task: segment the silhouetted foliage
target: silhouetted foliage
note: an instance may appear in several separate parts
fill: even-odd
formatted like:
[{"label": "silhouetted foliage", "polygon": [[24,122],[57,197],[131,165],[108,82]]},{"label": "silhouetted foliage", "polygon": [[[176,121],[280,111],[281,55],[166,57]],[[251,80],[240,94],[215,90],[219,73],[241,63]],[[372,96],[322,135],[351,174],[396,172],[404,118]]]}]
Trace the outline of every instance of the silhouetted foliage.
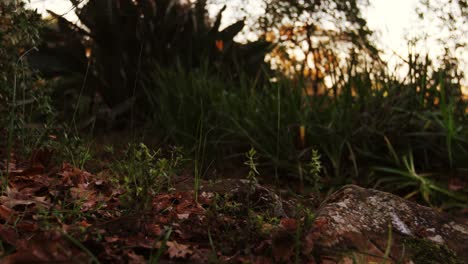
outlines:
[{"label": "silhouetted foliage", "polygon": [[21,123],[26,112],[33,113],[33,117],[40,118],[50,111],[48,103],[49,98],[43,82],[37,78],[26,62],[25,58],[32,53],[40,41],[39,32],[42,25],[40,15],[33,11],[25,9],[25,3],[9,4],[1,2],[0,5],[0,125],[4,126],[7,120],[8,112],[12,114],[16,109],[21,110],[21,113],[13,114],[17,124]]},{"label": "silhouetted foliage", "polygon": [[[181,64],[186,70],[200,67],[205,63],[209,63],[210,69],[225,76],[237,78],[236,73],[239,68],[253,76],[261,71],[266,53],[270,51],[272,44],[263,40],[245,44],[236,43],[232,39],[244,28],[244,21],[239,21],[220,31],[222,9],[212,23],[208,18],[205,1],[198,1],[193,5],[181,1],[159,0],[142,0],[134,1],[128,0],[108,1],[92,0],[80,7],[80,1],[72,0],[77,15],[82,26],[77,26],[56,14],[49,12],[56,19],[58,28],[54,29],[50,28],[44,34],[46,44],[41,48],[41,52],[33,61],[35,66],[47,74],[87,74],[87,86],[91,93],[96,86],[106,105],[113,107],[140,93],[137,84],[141,77],[153,70],[153,65],[166,66]],[[92,52],[90,59],[86,58],[86,52]],[[89,61],[91,68],[87,70]]]}]

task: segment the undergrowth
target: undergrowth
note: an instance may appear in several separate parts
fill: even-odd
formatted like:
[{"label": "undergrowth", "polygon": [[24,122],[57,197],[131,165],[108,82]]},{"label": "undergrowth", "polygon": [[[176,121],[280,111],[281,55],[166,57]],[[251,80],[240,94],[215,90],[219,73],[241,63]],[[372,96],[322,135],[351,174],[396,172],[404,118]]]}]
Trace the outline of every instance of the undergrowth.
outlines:
[{"label": "undergrowth", "polygon": [[165,157],[161,149],[155,150],[150,149],[143,143],[138,144],[132,143],[128,147],[122,159],[114,161],[111,167],[115,181],[121,185],[125,191],[121,198],[121,202],[126,208],[135,209],[146,209],[154,195],[164,191],[172,191],[172,177],[179,171],[184,160],[181,150],[177,148],[172,149]]},{"label": "undergrowth", "polygon": [[[316,190],[351,183],[394,191],[405,195],[409,193],[430,204],[453,198],[458,204],[466,202],[466,193],[452,194],[447,184],[450,179],[463,177],[468,157],[467,103],[461,92],[461,83],[453,82],[451,66],[444,65],[437,67],[428,59],[410,55],[408,75],[402,80],[382,69],[366,67],[354,60],[348,65],[349,71],[337,75],[332,87],[321,94],[307,94],[307,83],[281,78],[266,84],[259,84],[248,78],[243,78],[239,81],[226,82],[213,73],[203,68],[188,72],[178,67],[161,68],[146,80],[146,96],[154,126],[169,143],[182,145],[189,149],[197,149],[200,123],[205,131],[203,148],[207,159],[225,162],[235,161],[251,146],[257,150],[259,158],[258,167],[274,178],[304,180]],[[404,167],[402,157],[412,152],[412,164],[426,179],[415,185],[414,179],[394,172]],[[311,161],[317,163],[318,154],[321,160],[320,173],[308,170]],[[427,182],[431,182],[435,187],[428,187]],[[397,176],[398,186],[394,185]]]}]

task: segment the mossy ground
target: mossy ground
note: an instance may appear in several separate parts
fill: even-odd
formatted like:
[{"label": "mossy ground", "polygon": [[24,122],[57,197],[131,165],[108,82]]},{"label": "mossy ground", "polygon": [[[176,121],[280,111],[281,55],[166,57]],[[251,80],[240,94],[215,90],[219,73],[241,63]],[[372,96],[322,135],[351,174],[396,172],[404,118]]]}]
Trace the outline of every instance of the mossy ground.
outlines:
[{"label": "mossy ground", "polygon": [[464,263],[454,252],[444,245],[440,245],[431,241],[423,239],[409,238],[403,239],[403,244],[407,250],[410,254],[410,259],[416,264],[438,264],[442,263],[451,264],[462,264]]}]

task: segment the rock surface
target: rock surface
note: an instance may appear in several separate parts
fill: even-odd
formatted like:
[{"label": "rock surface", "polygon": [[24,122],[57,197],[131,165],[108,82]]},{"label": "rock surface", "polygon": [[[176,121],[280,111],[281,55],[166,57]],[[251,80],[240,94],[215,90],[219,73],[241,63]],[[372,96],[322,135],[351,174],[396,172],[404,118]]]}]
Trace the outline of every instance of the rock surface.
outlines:
[{"label": "rock surface", "polygon": [[[329,197],[318,210],[313,226],[306,236],[304,242],[310,253],[319,256],[332,256],[328,260],[338,262],[344,253],[350,255],[350,252],[359,252],[369,261],[369,255],[378,256],[371,261],[381,261],[384,256],[393,262],[414,263],[468,263],[468,227],[466,223],[452,218],[431,208],[425,207],[391,194],[371,189],[367,189],[352,185],[347,185]],[[324,261],[323,257],[319,258]]]}]

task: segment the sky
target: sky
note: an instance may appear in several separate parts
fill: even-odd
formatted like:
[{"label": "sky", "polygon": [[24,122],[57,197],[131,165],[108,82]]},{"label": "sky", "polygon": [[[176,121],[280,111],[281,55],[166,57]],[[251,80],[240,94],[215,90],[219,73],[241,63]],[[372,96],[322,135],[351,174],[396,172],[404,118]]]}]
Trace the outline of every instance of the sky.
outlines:
[{"label": "sky", "polygon": [[[380,48],[383,52],[382,56],[384,60],[388,62],[389,67],[392,68],[400,61],[400,57],[406,58],[408,54],[408,49],[407,40],[418,31],[427,29],[421,29],[421,23],[418,24],[415,8],[419,0],[370,0],[370,6],[363,10],[364,17],[367,18],[369,28],[375,32],[377,43],[380,44]],[[31,6],[39,11],[44,13],[47,8],[59,14],[67,14],[67,18],[72,21],[78,21],[71,11],[71,4],[65,0],[29,0]],[[429,52],[429,55],[436,56],[438,52],[435,43],[427,43],[425,47],[419,47],[415,52]],[[461,55],[464,65],[462,66],[466,76],[468,76],[468,53],[464,48]],[[468,94],[468,87],[466,90],[465,94]],[[230,22],[226,20],[226,25]],[[210,2],[217,2],[213,0]],[[256,2],[254,0],[249,1]]]},{"label": "sky", "polygon": [[415,10],[418,0],[371,0],[371,6],[366,9],[363,13],[367,20],[370,29],[374,31],[379,42],[381,48],[384,52],[384,59],[391,60],[397,55],[404,57],[408,54],[408,50],[406,38],[408,38],[411,31],[415,30],[416,24],[415,17]]}]

